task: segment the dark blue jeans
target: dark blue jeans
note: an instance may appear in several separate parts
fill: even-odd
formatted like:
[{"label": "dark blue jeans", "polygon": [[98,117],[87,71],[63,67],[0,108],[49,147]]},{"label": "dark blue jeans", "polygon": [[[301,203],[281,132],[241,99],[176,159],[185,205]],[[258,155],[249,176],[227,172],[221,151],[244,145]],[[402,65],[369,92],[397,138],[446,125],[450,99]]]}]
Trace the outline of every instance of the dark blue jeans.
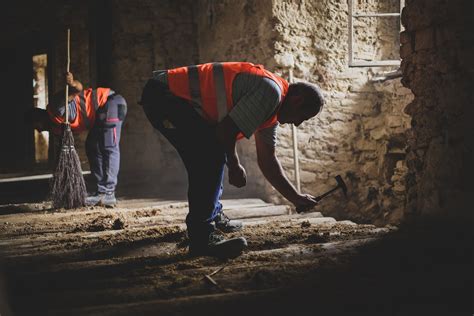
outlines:
[{"label": "dark blue jeans", "polygon": [[98,109],[96,113],[96,119],[93,128],[90,130],[86,140],[86,151],[90,166],[91,172],[94,178],[97,187],[96,191],[100,193],[114,192],[117,184],[120,164],[120,150],[119,145],[121,134],[122,125],[126,114],[126,102],[124,98],[117,93],[108,97],[106,104]]},{"label": "dark blue jeans", "polygon": [[188,194],[189,212],[186,219],[188,233],[191,243],[207,243],[209,235],[215,229],[212,223],[217,214],[221,211],[223,205],[219,202],[223,188],[224,167],[227,155],[215,136],[215,126],[203,119],[192,107],[191,103],[181,98],[175,96],[162,84],[151,79],[145,86],[141,100],[145,113],[152,125],[162,133],[178,152],[185,166],[188,176]]}]

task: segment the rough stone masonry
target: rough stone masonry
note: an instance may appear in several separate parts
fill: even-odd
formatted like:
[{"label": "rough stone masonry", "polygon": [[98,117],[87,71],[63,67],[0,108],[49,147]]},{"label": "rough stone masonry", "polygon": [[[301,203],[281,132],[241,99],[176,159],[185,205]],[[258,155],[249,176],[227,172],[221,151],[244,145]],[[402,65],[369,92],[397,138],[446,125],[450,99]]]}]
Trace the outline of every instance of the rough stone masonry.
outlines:
[{"label": "rough stone masonry", "polygon": [[412,127],[408,133],[408,145],[407,164],[408,168],[407,189],[407,212],[414,215],[438,214],[472,218],[472,202],[473,182],[472,182],[474,154],[473,146],[474,130],[472,126],[473,109],[474,37],[472,32],[473,26],[474,3],[468,0],[446,1],[440,0],[432,1],[416,0],[407,1],[402,16],[402,21],[406,29],[401,35],[401,48],[400,53],[402,60],[403,84],[411,89],[415,95],[414,100],[407,106],[406,111],[412,118]]},{"label": "rough stone masonry", "polygon": [[[325,91],[327,103],[319,117],[299,127],[299,142],[302,191],[315,194],[323,192],[334,184],[334,175],[341,174],[349,184],[351,193],[348,201],[338,198],[326,201],[321,206],[321,211],[336,217],[381,223],[397,222],[403,217],[405,200],[406,148],[406,131],[410,126],[410,118],[402,110],[412,99],[412,93],[402,86],[399,79],[383,82],[372,82],[374,74],[394,69],[388,68],[350,68],[348,64],[348,6],[345,1],[200,1],[199,52],[201,61],[218,60],[248,60],[261,63],[287,78],[291,68],[296,79],[318,83]],[[382,59],[398,59],[398,20],[379,21],[373,18],[356,20],[355,35],[355,48],[359,58]],[[251,192],[258,192],[262,198],[283,202],[282,198],[259,176],[253,141],[245,142],[239,148],[249,175]],[[293,160],[291,127],[281,127],[279,131],[279,147],[277,153],[289,176],[293,178]],[[367,12],[396,12],[400,10],[397,1],[363,1],[357,9]]]}]

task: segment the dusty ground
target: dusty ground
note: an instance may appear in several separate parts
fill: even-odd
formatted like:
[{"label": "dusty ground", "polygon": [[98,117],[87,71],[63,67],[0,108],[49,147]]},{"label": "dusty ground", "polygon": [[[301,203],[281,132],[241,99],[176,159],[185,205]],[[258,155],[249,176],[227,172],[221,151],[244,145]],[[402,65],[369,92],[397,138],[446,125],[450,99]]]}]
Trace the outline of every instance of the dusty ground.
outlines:
[{"label": "dusty ground", "polygon": [[[395,227],[380,228],[327,218],[316,212],[299,215],[289,215],[286,206],[274,206],[255,199],[224,202],[225,212],[234,218],[241,218],[245,224],[243,232],[231,235],[243,235],[248,239],[249,248],[241,257],[227,261],[204,257],[188,257],[184,220],[188,205],[182,202],[135,200],[122,202],[120,207],[112,209],[98,207],[75,210],[50,210],[47,204],[25,204],[0,207],[0,250],[4,259],[7,283],[7,296],[12,310],[18,314],[100,315],[129,315],[166,313],[171,314],[184,314],[202,312],[233,314],[265,312],[277,314],[302,299],[296,306],[311,310],[308,298],[313,299],[316,309],[336,311],[344,306],[350,310],[382,313],[388,311],[394,302],[381,281],[378,267],[370,268],[364,263],[364,254],[380,245],[383,240],[397,232]],[[362,288],[373,296],[381,295],[381,307],[365,305]],[[370,262],[385,260],[384,253],[381,258],[377,256],[370,257]],[[364,272],[352,272],[356,267],[362,268]]]}]

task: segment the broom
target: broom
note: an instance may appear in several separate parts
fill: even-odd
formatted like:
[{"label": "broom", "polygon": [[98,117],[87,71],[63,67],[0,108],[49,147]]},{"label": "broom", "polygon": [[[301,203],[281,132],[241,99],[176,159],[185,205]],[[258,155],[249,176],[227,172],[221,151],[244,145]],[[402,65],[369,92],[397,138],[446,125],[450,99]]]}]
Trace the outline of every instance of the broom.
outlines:
[{"label": "broom", "polygon": [[[66,83],[65,120],[63,126],[63,130],[61,148],[58,159],[58,163],[55,170],[51,185],[51,190],[50,195],[54,208],[61,208],[70,209],[85,206],[85,199],[87,195],[84,179],[82,173],[80,161],[77,153],[74,147],[74,140],[69,121],[69,112],[68,105],[69,87]],[[67,31],[67,72],[69,72],[70,64],[70,28]]]}]

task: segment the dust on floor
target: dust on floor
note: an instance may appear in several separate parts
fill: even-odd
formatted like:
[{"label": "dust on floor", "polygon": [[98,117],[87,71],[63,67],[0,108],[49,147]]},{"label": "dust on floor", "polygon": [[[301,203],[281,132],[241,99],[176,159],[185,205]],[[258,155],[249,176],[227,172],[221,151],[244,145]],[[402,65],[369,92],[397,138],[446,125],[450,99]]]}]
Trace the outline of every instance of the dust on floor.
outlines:
[{"label": "dust on floor", "polygon": [[[225,213],[244,221],[244,231],[227,236],[246,236],[249,246],[247,251],[236,259],[224,261],[208,257],[188,257],[184,220],[188,206],[185,202],[157,203],[142,201],[128,202],[115,209],[95,207],[72,210],[50,210],[47,204],[33,204],[0,208],[0,250],[4,259],[4,269],[7,273],[8,298],[15,314],[29,314],[33,310],[38,314],[83,315],[111,315],[154,314],[160,311],[169,314],[184,314],[201,311],[231,314],[239,314],[244,306],[263,306],[271,300],[273,307],[267,306],[266,311],[280,312],[278,300],[298,296],[295,291],[310,279],[314,281],[329,276],[337,269],[338,273],[350,267],[357,254],[396,230],[393,226],[380,228],[372,225],[358,225],[349,221],[337,221],[318,212],[289,215],[289,207],[272,205],[256,199],[224,201]],[[326,279],[316,292],[320,294],[329,284]],[[371,279],[361,276],[357,282]]]}]

